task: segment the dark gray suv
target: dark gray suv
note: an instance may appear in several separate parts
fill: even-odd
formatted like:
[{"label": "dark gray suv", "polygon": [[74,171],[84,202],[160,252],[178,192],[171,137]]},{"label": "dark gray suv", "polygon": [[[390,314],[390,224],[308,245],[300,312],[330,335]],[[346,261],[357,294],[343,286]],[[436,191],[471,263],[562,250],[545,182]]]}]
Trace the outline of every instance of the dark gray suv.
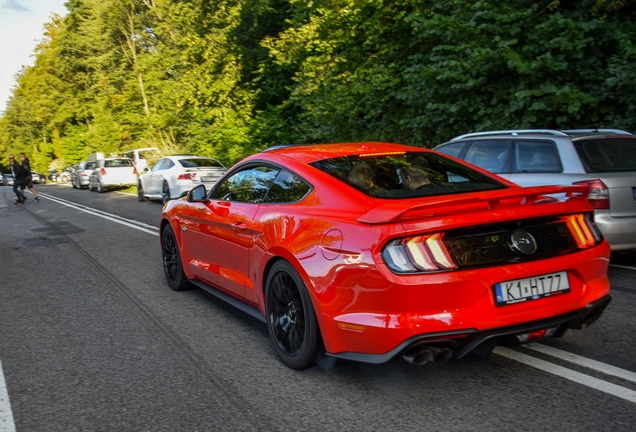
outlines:
[{"label": "dark gray suv", "polygon": [[636,250],[636,137],[629,132],[613,129],[582,129],[578,130],[514,130],[479,132],[459,136],[446,143],[437,146],[434,150],[458,158],[492,172],[522,186],[566,184],[585,184],[591,187],[590,201],[595,209],[595,222],[609,243],[613,251],[624,250]]}]

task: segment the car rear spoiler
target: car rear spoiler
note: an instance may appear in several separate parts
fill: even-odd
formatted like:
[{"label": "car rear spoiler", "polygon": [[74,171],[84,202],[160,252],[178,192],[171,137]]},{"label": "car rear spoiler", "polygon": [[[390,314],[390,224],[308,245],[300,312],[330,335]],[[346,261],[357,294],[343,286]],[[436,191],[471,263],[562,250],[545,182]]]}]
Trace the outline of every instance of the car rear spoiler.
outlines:
[{"label": "car rear spoiler", "polygon": [[[419,217],[431,217],[443,214],[457,214],[496,209],[506,206],[517,205],[527,205],[571,201],[580,201],[588,199],[589,187],[584,185],[567,186],[552,186],[514,187],[510,189],[471,193],[461,197],[457,195],[444,195],[417,199],[418,204],[412,206],[413,200],[394,202],[373,208],[358,219],[359,223],[374,224],[391,223],[403,219],[405,214],[417,212]],[[566,200],[560,200],[548,195],[565,195]],[[502,201],[521,200],[518,202],[502,203]]]}]

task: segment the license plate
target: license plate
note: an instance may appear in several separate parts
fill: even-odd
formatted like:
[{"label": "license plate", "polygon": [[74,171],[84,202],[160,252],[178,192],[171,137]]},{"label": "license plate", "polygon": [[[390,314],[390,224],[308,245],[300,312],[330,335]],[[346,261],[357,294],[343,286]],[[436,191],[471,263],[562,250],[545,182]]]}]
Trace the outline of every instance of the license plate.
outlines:
[{"label": "license plate", "polygon": [[549,274],[497,283],[494,287],[495,291],[496,306],[503,306],[566,293],[570,291],[569,281],[566,271]]},{"label": "license plate", "polygon": [[214,177],[208,176],[202,176],[200,178],[202,182],[210,182],[214,181]]}]

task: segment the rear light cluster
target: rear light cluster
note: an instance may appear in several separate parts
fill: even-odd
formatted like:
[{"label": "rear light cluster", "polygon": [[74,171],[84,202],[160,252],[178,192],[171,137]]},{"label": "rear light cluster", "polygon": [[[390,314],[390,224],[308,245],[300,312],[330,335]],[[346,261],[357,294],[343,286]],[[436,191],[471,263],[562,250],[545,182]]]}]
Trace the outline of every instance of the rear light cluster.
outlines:
[{"label": "rear light cluster", "polygon": [[588,186],[590,190],[588,197],[590,203],[594,209],[609,209],[609,190],[605,184],[600,180],[596,180],[576,182],[573,184],[578,185]]},{"label": "rear light cluster", "polygon": [[447,249],[442,240],[443,234],[438,233],[436,234],[411,237],[404,239],[394,240],[388,243],[382,253],[384,259],[391,270],[401,273],[431,272],[455,269],[457,266],[453,261]]},{"label": "rear light cluster", "polygon": [[196,177],[196,173],[186,173],[178,176],[177,180],[191,180],[195,178]]},{"label": "rear light cluster", "polygon": [[598,230],[592,221],[592,217],[589,213],[588,215],[579,214],[577,215],[567,216],[566,223],[579,249],[593,246],[600,242],[602,238]]},{"label": "rear light cluster", "polygon": [[[415,236],[392,240],[385,246],[381,254],[384,261],[392,272],[409,274],[427,273],[505,264],[515,262],[538,260],[573,252],[594,246],[602,241],[602,237],[592,220],[592,214],[578,214],[562,217],[535,221],[518,226],[516,222],[503,225],[493,225],[471,228],[471,232],[467,233],[457,230],[449,232]],[[519,228],[523,229],[536,245],[535,251],[523,253],[516,251],[511,237]]]}]

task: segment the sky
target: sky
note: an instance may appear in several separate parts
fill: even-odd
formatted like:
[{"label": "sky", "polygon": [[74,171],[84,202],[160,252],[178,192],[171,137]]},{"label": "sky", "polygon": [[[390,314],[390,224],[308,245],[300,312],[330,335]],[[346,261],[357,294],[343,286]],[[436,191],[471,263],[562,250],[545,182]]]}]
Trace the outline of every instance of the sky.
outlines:
[{"label": "sky", "polygon": [[43,24],[48,21],[53,12],[63,16],[68,12],[64,5],[67,0],[0,0],[0,113],[5,110],[7,102],[11,94],[11,90],[15,85],[15,75],[21,70],[22,66],[32,65],[34,61],[32,55],[37,44],[43,37]]}]

